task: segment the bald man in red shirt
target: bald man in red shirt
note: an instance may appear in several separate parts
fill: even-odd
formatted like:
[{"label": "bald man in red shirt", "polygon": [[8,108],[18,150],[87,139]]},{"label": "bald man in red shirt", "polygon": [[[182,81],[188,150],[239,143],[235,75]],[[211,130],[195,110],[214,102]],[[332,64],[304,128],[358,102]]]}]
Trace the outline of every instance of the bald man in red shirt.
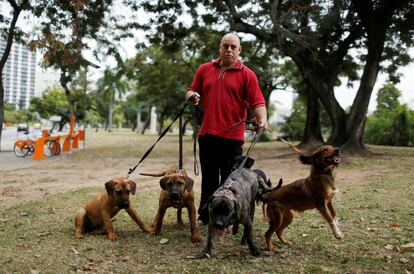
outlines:
[{"label": "bald man in red shirt", "polygon": [[200,160],[202,176],[201,187],[201,199],[199,209],[198,225],[207,224],[209,220],[208,209],[205,205],[208,199],[214,192],[226,179],[230,173],[234,158],[242,154],[243,150],[245,123],[238,123],[247,119],[247,107],[251,108],[259,126],[266,129],[268,125],[265,101],[259,86],[256,74],[240,61],[239,55],[242,50],[239,37],[233,33],[224,35],[219,46],[220,58],[201,65],[198,69],[191,85],[187,90],[186,99],[196,105],[202,100],[203,110],[203,119],[199,134]]}]

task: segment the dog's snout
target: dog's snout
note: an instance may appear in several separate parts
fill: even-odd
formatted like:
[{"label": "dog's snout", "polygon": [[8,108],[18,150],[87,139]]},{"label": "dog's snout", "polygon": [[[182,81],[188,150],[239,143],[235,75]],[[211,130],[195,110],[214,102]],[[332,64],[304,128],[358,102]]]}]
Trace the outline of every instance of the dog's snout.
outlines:
[{"label": "dog's snout", "polygon": [[171,199],[174,200],[180,200],[180,193],[178,192],[172,192],[171,195]]},{"label": "dog's snout", "polygon": [[221,220],[217,220],[214,224],[214,228],[218,229],[222,229],[226,228],[224,226],[224,222]]}]

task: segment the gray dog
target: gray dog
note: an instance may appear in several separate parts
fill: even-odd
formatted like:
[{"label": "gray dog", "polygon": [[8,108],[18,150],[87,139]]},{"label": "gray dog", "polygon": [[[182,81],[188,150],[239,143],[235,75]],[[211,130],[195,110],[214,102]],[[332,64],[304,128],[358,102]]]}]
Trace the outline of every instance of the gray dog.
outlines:
[{"label": "gray dog", "polygon": [[212,255],[213,242],[215,235],[222,236],[226,228],[233,224],[233,234],[237,233],[237,228],[239,224],[243,224],[244,228],[242,239],[242,245],[246,240],[252,255],[257,257],[261,254],[254,242],[253,229],[253,222],[256,196],[259,189],[266,186],[266,184],[259,183],[258,176],[254,172],[249,169],[253,164],[254,160],[249,157],[243,168],[238,168],[243,159],[241,157],[234,167],[234,171],[229,176],[221,187],[216,190],[210,198],[207,204],[209,207],[209,223],[207,244],[202,253],[200,258],[208,258]]}]

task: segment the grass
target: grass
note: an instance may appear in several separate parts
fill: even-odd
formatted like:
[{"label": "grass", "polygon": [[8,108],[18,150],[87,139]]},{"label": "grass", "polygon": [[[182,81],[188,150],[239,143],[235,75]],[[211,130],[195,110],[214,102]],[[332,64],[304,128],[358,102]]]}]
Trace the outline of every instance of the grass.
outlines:
[{"label": "grass", "polygon": [[[176,224],[175,209],[168,209],[160,237],[142,233],[125,212],[117,214],[114,228],[118,238],[117,242],[111,242],[103,235],[87,235],[83,240],[75,240],[73,218],[76,210],[103,188],[85,188],[52,196],[47,199],[20,204],[0,211],[0,273],[64,273],[88,271],[102,273],[210,273],[214,272],[227,273],[406,273],[414,272],[414,250],[402,251],[399,246],[414,241],[414,183],[414,148],[369,147],[377,155],[370,158],[347,157],[338,172],[347,176],[337,176],[341,192],[334,202],[340,219],[340,227],[345,236],[345,240],[339,241],[334,238],[327,225],[317,211],[308,211],[294,221],[286,231],[286,238],[295,242],[291,247],[282,246],[275,236],[272,238],[278,249],[274,252],[265,251],[264,234],[268,226],[262,219],[261,206],[257,207],[255,219],[255,239],[263,254],[258,259],[251,256],[247,247],[239,244],[241,234],[233,236],[227,233],[216,241],[212,258],[205,260],[194,259],[204,247],[207,231],[206,227],[201,230],[204,242],[200,244],[191,243],[188,221],[183,228]],[[142,155],[156,136],[137,137],[134,133],[101,133],[88,154],[78,153],[71,155],[71,161],[89,161],[101,157],[121,158]],[[138,187],[138,194],[130,198],[145,223],[152,222],[157,209],[159,191],[151,189],[142,193]],[[177,150],[170,144],[175,141],[175,136],[168,136],[166,141],[160,144],[150,158],[173,158]],[[283,145],[271,142],[258,144],[254,152],[264,159],[272,159],[272,151],[285,149]],[[186,154],[191,155],[191,145],[186,143]],[[136,146],[136,138],[140,139],[146,145]],[[162,238],[169,239],[166,244],[159,243]],[[116,135],[117,145],[112,141]],[[188,217],[184,210],[184,221]],[[188,137],[185,142],[192,143]]]}]

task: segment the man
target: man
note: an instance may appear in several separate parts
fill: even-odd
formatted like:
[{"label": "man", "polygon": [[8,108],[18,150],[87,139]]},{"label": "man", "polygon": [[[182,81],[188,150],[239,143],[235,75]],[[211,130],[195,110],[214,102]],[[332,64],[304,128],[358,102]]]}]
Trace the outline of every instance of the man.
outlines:
[{"label": "man", "polygon": [[236,156],[242,155],[243,149],[245,124],[241,122],[247,119],[247,107],[251,108],[260,127],[267,128],[267,115],[264,98],[258,84],[257,78],[254,72],[239,61],[239,55],[241,51],[240,40],[236,34],[231,33],[224,35],[219,46],[220,58],[201,65],[198,69],[193,81],[186,94],[186,99],[195,105],[199,103],[200,97],[203,101],[203,119],[199,134],[200,160],[202,174],[201,189],[201,199],[198,213],[198,225],[204,225],[208,223],[209,219],[208,209],[205,205],[208,199],[214,192],[226,179],[230,173],[232,165],[232,159]]}]

